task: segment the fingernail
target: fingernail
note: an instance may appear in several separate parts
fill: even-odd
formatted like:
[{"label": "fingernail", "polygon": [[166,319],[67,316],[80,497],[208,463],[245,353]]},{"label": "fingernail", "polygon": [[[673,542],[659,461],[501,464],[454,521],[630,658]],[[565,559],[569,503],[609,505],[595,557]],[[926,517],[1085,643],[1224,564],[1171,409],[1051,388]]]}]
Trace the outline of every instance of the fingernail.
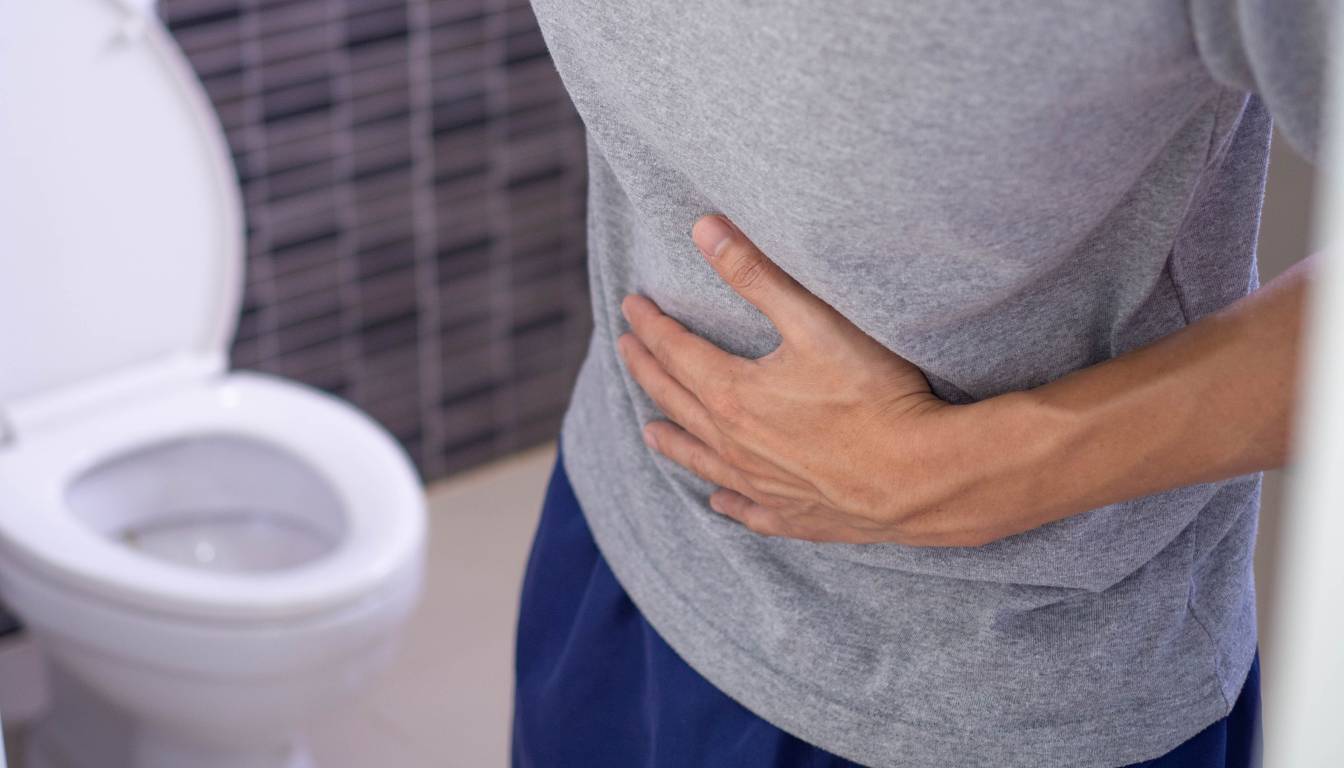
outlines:
[{"label": "fingernail", "polygon": [[725,514],[717,497],[711,496],[709,499],[709,505],[716,513],[721,514]]},{"label": "fingernail", "polygon": [[702,218],[695,226],[692,234],[693,240],[705,256],[711,258],[717,257],[720,250],[732,237],[732,229],[723,218],[716,215]]},{"label": "fingernail", "polygon": [[650,425],[646,425],[642,431],[643,440],[648,447],[657,451],[657,442],[652,429]]}]

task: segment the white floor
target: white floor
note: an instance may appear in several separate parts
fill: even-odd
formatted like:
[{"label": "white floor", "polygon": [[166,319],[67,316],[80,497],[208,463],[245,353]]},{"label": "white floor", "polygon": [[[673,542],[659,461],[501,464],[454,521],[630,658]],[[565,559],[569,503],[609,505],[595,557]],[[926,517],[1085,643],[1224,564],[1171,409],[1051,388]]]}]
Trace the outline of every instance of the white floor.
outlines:
[{"label": "white floor", "polygon": [[[512,681],[512,648],[518,595],[523,569],[555,454],[553,443],[453,477],[430,488],[430,542],[425,596],[407,631],[404,647],[392,669],[368,695],[342,706],[316,728],[311,738],[319,768],[503,768],[507,763]],[[9,711],[2,711],[11,768],[22,767],[23,727]],[[0,690],[0,707],[7,697]]]},{"label": "white floor", "polygon": [[408,629],[406,644],[394,668],[368,697],[337,714],[313,735],[319,768],[369,768],[388,765],[400,768],[486,768],[507,765],[508,726],[511,710],[513,632],[521,577],[556,450],[549,444],[460,475],[430,488],[431,537],[425,599]]}]

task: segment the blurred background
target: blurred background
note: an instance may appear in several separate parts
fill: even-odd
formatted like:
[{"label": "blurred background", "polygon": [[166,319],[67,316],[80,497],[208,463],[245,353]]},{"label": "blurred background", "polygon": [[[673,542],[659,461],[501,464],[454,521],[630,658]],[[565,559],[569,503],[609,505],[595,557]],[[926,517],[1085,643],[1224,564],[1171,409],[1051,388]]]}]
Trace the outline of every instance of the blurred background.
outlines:
[{"label": "blurred background", "polygon": [[[314,754],[325,768],[505,766],[510,706],[512,631],[523,565],[554,456],[554,440],[591,327],[585,260],[586,161],[583,128],[554,70],[527,0],[161,0],[158,12],[198,73],[225,127],[245,199],[248,241],[246,297],[232,353],[233,366],[289,376],[346,398],[384,424],[408,450],[430,488],[431,529],[426,594],[395,667],[367,698],[344,704],[314,735]],[[1262,283],[1306,254],[1313,170],[1276,139],[1260,241]],[[0,702],[12,765],[22,765],[25,719],[41,707],[44,683],[22,662],[31,656],[21,632],[10,632],[0,648]],[[1267,473],[1258,559],[1262,623],[1274,608],[1269,600],[1284,477]]]},{"label": "blurred background", "polygon": [[[1314,196],[1317,178],[1316,169],[1294,153],[1286,142],[1276,133],[1273,141],[1267,187],[1258,242],[1258,256],[1262,285],[1307,255],[1310,245]],[[1274,576],[1279,547],[1282,516],[1285,511],[1285,489],[1290,469],[1265,472],[1256,556],[1258,618],[1261,634],[1262,663],[1265,649],[1275,642],[1270,629],[1274,607],[1272,595],[1276,585]]]},{"label": "blurred background", "polygon": [[549,59],[527,0],[161,0],[159,13],[195,68],[224,124],[244,193],[249,243],[245,303],[232,355],[234,366],[282,374],[345,397],[390,428],[430,481],[549,439],[555,434],[592,322],[584,268],[584,202],[586,171],[582,126]]}]

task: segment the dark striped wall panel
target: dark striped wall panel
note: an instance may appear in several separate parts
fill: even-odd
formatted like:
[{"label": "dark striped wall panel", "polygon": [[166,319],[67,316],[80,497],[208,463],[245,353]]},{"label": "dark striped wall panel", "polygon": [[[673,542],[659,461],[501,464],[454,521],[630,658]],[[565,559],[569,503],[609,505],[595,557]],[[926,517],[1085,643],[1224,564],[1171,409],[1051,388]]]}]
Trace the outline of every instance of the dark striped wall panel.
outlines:
[{"label": "dark striped wall panel", "polygon": [[289,376],[345,397],[374,416],[398,437],[430,480],[555,436],[591,327],[584,262],[586,169],[583,129],[553,68],[527,0],[163,0],[160,13],[195,68],[222,119],[242,185],[248,224],[247,280],[243,310],[232,354],[234,366]]}]

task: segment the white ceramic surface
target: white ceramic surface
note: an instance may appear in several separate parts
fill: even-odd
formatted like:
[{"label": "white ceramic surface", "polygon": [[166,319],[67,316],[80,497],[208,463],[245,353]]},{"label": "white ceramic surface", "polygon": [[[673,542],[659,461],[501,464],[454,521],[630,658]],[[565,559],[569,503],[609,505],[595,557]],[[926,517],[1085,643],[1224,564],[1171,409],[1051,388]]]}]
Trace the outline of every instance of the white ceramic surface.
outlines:
[{"label": "white ceramic surface", "polygon": [[142,7],[113,0],[47,0],[0,3],[0,168],[5,170],[0,186],[0,279],[0,412],[22,407],[22,402],[95,377],[173,357],[222,355],[237,321],[242,276],[243,240],[240,195],[221,129],[198,80],[166,32]]},{"label": "white ceramic surface", "polygon": [[0,4],[0,327],[0,598],[22,618],[50,666],[52,709],[35,728],[33,763],[74,768],[302,768],[312,765],[300,732],[324,708],[349,698],[387,663],[421,589],[425,535],[424,493],[407,455],[386,431],[352,406],[316,390],[274,377],[225,371],[225,354],[237,316],[243,256],[239,195],[220,127],[189,66],[145,3],[125,0],[46,0]]}]

